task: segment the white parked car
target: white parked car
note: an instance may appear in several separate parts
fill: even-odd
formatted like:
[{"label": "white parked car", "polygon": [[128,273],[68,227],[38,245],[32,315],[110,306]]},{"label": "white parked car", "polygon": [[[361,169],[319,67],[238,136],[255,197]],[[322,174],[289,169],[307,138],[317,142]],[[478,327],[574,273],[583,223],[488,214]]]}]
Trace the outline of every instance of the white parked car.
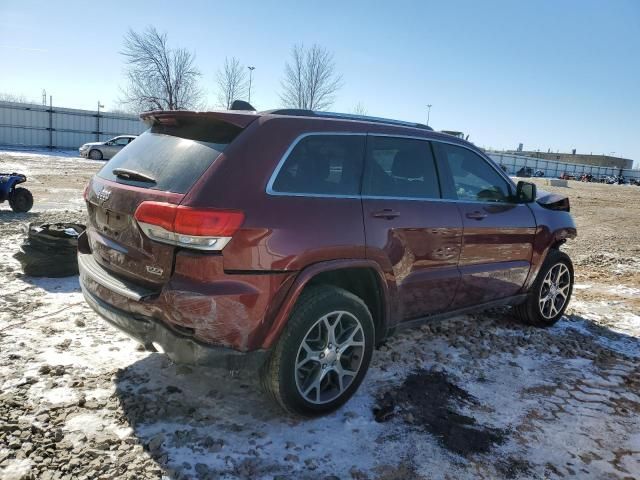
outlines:
[{"label": "white parked car", "polygon": [[122,135],[113,138],[105,142],[96,142],[86,143],[79,148],[80,157],[88,158],[96,160],[109,159],[111,158],[123,148],[131,142],[137,137],[134,135]]}]

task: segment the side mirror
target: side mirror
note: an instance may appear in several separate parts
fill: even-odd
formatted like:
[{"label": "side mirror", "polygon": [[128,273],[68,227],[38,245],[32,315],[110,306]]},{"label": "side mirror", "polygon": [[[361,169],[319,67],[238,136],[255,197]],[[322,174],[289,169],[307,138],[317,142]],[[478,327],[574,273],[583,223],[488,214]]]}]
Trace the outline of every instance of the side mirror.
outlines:
[{"label": "side mirror", "polygon": [[516,199],[518,203],[531,203],[535,201],[537,193],[537,188],[535,184],[530,182],[520,181],[517,183],[516,194]]}]

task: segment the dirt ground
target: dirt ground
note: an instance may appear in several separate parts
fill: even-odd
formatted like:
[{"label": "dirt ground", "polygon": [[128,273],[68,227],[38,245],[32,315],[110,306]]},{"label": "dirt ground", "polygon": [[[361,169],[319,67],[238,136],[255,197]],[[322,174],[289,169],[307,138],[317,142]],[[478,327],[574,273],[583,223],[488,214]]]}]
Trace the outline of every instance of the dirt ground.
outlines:
[{"label": "dirt ground", "polygon": [[310,420],[286,416],[263,397],[255,377],[174,365],[161,354],[142,352],[134,342],[102,322],[83,302],[77,278],[37,279],[23,276],[14,258],[28,223],[84,219],[82,189],[102,163],[65,156],[0,151],[0,171],[16,170],[27,174],[36,202],[32,213],[17,215],[0,204],[0,479],[381,479],[417,479],[534,478],[627,479],[640,478],[640,187],[571,183],[568,188],[540,186],[545,190],[568,194],[580,237],[564,246],[576,265],[576,289],[567,313],[556,326],[543,330],[517,324],[507,308],[459,317],[401,333],[377,350],[365,382],[352,400],[335,414]]}]

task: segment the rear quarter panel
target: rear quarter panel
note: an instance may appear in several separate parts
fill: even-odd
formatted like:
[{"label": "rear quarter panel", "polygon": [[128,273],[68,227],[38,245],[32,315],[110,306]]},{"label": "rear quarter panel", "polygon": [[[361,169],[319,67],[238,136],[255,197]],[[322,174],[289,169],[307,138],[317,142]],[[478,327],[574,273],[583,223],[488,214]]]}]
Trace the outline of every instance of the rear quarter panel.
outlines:
[{"label": "rear quarter panel", "polygon": [[[268,116],[260,118],[247,127],[204,174],[184,199],[183,205],[235,209],[245,212],[245,221],[223,252],[225,271],[295,271],[317,262],[338,259],[360,259],[365,257],[365,243],[361,201],[357,198],[341,198],[276,195],[267,194],[266,187],[272,173],[292,142],[301,134],[311,132],[345,132],[344,127],[314,119]],[[355,124],[349,131],[363,131],[363,127]]]}]

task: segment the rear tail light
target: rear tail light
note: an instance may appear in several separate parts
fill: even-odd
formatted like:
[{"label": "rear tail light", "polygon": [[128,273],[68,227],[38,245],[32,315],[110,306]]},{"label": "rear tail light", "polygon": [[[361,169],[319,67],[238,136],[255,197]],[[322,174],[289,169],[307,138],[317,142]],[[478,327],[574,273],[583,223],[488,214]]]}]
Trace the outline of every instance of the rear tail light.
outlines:
[{"label": "rear tail light", "polygon": [[221,251],[244,221],[244,213],[237,210],[203,209],[158,202],[146,201],[139,205],[134,216],[144,233],[152,239],[162,242],[185,247],[204,250]]}]

